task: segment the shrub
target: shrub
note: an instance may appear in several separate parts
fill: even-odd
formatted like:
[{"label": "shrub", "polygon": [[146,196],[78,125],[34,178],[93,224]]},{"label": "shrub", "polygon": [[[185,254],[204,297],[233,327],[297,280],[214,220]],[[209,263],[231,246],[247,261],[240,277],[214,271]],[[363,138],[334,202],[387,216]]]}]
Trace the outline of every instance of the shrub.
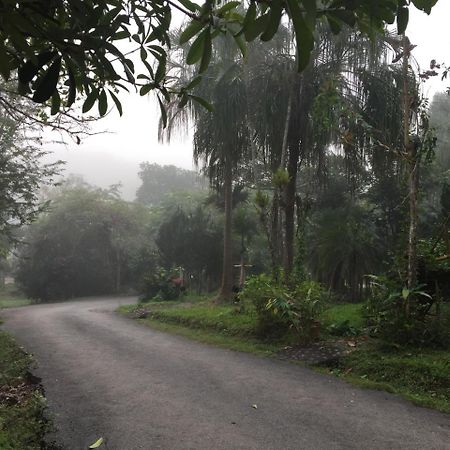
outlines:
[{"label": "shrub", "polygon": [[164,301],[176,300],[180,296],[181,290],[173,282],[169,272],[163,269],[159,269],[144,277],[142,285],[142,289],[141,302],[153,300]]},{"label": "shrub", "polygon": [[372,277],[371,288],[371,293],[366,305],[366,314],[368,318],[368,324],[371,328],[373,334],[388,342],[401,345],[407,344],[425,346],[435,346],[439,347],[446,346],[450,343],[449,318],[441,313],[440,302],[423,290],[424,286],[420,285],[412,291],[402,287],[393,280],[383,277]]},{"label": "shrub", "polygon": [[324,307],[325,292],[319,284],[311,281],[304,282],[292,288],[266,275],[260,275],[248,279],[240,296],[241,301],[253,304],[257,317],[257,331],[260,336],[267,337],[281,337],[291,331],[295,333],[300,340],[307,341],[318,337],[320,330],[320,323],[319,319]]}]

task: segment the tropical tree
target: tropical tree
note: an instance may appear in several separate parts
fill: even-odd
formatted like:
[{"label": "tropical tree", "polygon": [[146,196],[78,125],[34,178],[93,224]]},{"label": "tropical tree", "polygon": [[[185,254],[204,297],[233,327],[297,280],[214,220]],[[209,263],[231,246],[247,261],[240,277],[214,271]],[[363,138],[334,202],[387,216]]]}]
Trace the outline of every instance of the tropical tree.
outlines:
[{"label": "tropical tree", "polygon": [[[232,221],[233,197],[233,181],[236,177],[239,165],[249,150],[249,131],[247,121],[247,98],[242,61],[228,38],[217,40],[209,67],[201,79],[197,79],[194,90],[196,97],[206,99],[210,104],[191,103],[191,107],[183,111],[178,108],[178,103],[169,104],[169,126],[166,134],[169,138],[172,130],[182,124],[191,121],[194,125],[194,160],[197,164],[202,163],[204,170],[213,186],[222,192],[224,203],[224,217],[223,260],[222,281],[217,300],[222,301],[231,299],[233,286]],[[174,63],[181,85],[193,74],[187,67]]]},{"label": "tropical tree", "polygon": [[51,164],[46,164],[41,161],[47,153],[37,146],[36,140],[28,139],[21,123],[3,115],[0,108],[0,238],[0,253],[7,251],[16,238],[15,233],[18,228],[35,220],[40,211],[46,207],[45,203],[39,200],[39,190],[42,185],[52,185],[58,172],[59,163]]}]

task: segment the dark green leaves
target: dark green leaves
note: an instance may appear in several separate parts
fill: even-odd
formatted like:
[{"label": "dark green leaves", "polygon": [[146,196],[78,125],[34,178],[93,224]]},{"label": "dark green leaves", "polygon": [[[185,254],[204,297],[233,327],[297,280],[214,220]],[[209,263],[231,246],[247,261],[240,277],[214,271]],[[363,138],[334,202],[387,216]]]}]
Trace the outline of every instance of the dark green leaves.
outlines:
[{"label": "dark green leaves", "polygon": [[314,46],[314,39],[312,31],[308,26],[302,14],[297,0],[287,0],[289,14],[293,24],[297,46],[297,60],[298,70],[301,71],[306,68],[309,62],[311,52]]},{"label": "dark green leaves", "polygon": [[110,95],[114,102],[118,111],[120,116],[124,115],[123,114],[123,111],[121,103],[116,95],[110,89],[109,91]]},{"label": "dark green leaves", "polygon": [[106,93],[104,89],[102,89],[98,98],[98,107],[99,115],[102,117],[106,114],[108,106],[107,97]]},{"label": "dark green leaves", "polygon": [[437,0],[412,0],[412,2],[416,8],[420,9],[430,15],[432,7],[437,3]]},{"label": "dark green leaves", "polygon": [[200,62],[199,74],[206,70],[209,64],[211,57],[212,52],[212,48],[211,27],[208,27],[200,33],[196,39],[191,46],[187,55],[186,62],[191,65],[197,63],[199,60]]},{"label": "dark green leaves", "polygon": [[406,30],[408,24],[409,18],[409,9],[405,6],[403,6],[398,8],[397,17],[397,24],[398,34],[404,34]]},{"label": "dark green leaves", "polygon": [[56,90],[60,72],[61,66],[61,57],[58,57],[49,67],[42,77],[37,81],[35,91],[33,97],[33,101],[40,103],[44,103],[53,95]]},{"label": "dark green leaves", "polygon": [[91,110],[94,104],[98,97],[98,93],[97,89],[92,89],[90,93],[87,96],[82,108],[82,112],[85,113]]},{"label": "dark green leaves", "polygon": [[157,96],[158,101],[160,108],[161,114],[161,118],[163,125],[164,129],[167,125],[167,112],[165,107],[159,96]]},{"label": "dark green leaves", "polygon": [[193,95],[189,94],[190,99],[191,98],[202,106],[209,111],[213,113],[214,109],[212,105],[204,99],[200,97]]},{"label": "dark green leaves", "polygon": [[182,45],[189,41],[190,39],[203,29],[204,25],[201,21],[195,20],[189,24],[181,34],[180,37],[179,41],[180,45]]},{"label": "dark green leaves", "polygon": [[20,82],[25,84],[31,82],[38,73],[41,68],[50,61],[56,56],[56,51],[44,51],[38,55],[34,60],[29,60],[23,65],[19,68],[18,73],[18,77]]},{"label": "dark green leaves", "polygon": [[268,13],[267,13],[252,21],[248,21],[247,25],[244,26],[244,35],[247,41],[250,42],[257,38],[267,28],[270,16]]},{"label": "dark green leaves", "polygon": [[283,11],[282,0],[273,0],[272,2],[268,20],[268,24],[264,32],[261,36],[261,41],[267,41],[271,40],[277,31],[280,23]]}]

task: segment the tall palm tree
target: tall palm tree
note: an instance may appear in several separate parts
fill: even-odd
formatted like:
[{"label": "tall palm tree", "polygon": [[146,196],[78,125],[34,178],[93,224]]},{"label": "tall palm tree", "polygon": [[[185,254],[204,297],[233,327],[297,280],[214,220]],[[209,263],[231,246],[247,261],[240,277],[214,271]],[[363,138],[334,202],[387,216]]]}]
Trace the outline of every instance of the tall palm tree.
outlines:
[{"label": "tall palm tree", "polygon": [[[227,301],[233,296],[232,216],[233,183],[239,164],[245,157],[250,148],[249,128],[247,122],[247,95],[243,75],[242,62],[228,36],[216,39],[211,62],[208,69],[202,76],[201,82],[193,89],[192,94],[208,101],[212,106],[212,111],[207,110],[199,102],[191,102],[187,109],[181,110],[175,104],[169,105],[169,126],[165,134],[169,136],[174,127],[188,123],[192,123],[194,127],[194,160],[196,164],[202,164],[213,186],[218,190],[222,190],[224,198],[224,239],[222,281],[217,301]],[[182,69],[178,68],[178,74],[180,78],[193,76],[186,68]],[[181,83],[185,83],[185,79],[181,79]]]}]

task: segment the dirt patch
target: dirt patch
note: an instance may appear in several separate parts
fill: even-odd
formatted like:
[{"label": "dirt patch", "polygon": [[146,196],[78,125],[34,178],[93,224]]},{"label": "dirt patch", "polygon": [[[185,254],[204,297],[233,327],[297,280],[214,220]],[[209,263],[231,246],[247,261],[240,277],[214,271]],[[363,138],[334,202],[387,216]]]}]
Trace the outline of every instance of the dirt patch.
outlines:
[{"label": "dirt patch", "polygon": [[278,352],[277,357],[284,360],[292,360],[301,362],[307,365],[315,365],[327,363],[336,362],[342,357],[347,355],[355,349],[357,345],[357,341],[353,340],[338,340],[340,341],[326,342],[318,342],[307,345],[292,346],[288,346]]},{"label": "dirt patch", "polygon": [[41,379],[28,372],[24,378],[17,379],[15,383],[11,385],[4,385],[0,386],[0,405],[10,406],[17,405],[21,405],[27,402],[36,390],[43,393],[43,389],[41,385]]}]

